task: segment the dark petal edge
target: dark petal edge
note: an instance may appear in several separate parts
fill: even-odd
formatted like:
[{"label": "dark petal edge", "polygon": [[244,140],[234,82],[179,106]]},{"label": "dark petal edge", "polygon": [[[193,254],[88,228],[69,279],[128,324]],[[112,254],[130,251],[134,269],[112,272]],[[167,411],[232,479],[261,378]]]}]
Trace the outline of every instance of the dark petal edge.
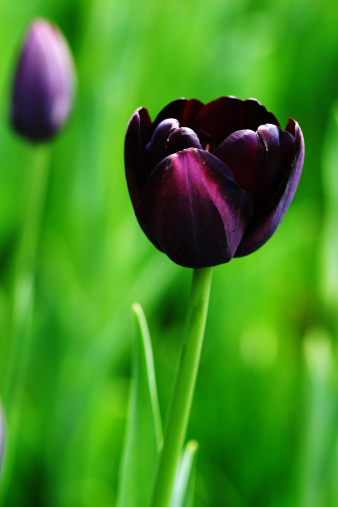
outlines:
[{"label": "dark petal edge", "polygon": [[177,119],[180,123],[181,128],[186,126],[192,128],[194,127],[194,119],[199,110],[205,107],[203,103],[196,99],[190,99],[180,98],[173,101],[163,108],[159,113],[153,123],[152,132],[154,131],[159,124],[164,120],[168,118],[173,118]]},{"label": "dark petal edge", "polygon": [[[141,200],[141,196],[148,176],[147,168],[144,160],[143,151],[150,134],[151,126],[151,121],[148,112],[145,108],[138,108],[130,119],[126,131],[124,152],[125,166],[125,170],[128,189],[134,210],[136,210]],[[147,226],[139,221],[141,228],[151,242],[159,249],[161,249],[156,240],[152,235]]]},{"label": "dark petal edge", "polygon": [[145,184],[148,175],[143,153],[145,143],[150,131],[151,125],[151,121],[148,112],[145,108],[138,108],[130,119],[127,126],[125,140],[124,151],[125,169],[128,188],[131,199],[134,209],[136,209],[140,201],[143,188]]},{"label": "dark petal edge", "polygon": [[200,109],[196,115],[195,126],[210,134],[213,142],[216,148],[226,137],[239,130],[251,130],[256,131],[259,126],[269,123],[279,126],[279,123],[275,116],[263,106],[260,102],[255,99],[242,100],[233,96],[224,96],[210,102]]},{"label": "dark petal edge", "polygon": [[257,250],[271,237],[278,227],[288,208],[295,194],[300,178],[303,166],[305,149],[303,134],[297,122],[290,118],[285,130],[294,136],[295,142],[292,157],[291,169],[285,176],[275,193],[269,205],[254,222],[250,224],[236,252],[235,257],[239,257],[247,255]]}]

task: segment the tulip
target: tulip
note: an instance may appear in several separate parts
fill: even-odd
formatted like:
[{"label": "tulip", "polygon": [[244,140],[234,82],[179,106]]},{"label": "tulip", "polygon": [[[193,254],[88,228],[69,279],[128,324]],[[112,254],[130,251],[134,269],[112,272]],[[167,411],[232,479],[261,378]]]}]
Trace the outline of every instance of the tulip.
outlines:
[{"label": "tulip", "polygon": [[151,242],[177,264],[187,267],[196,268],[208,267],[228,262],[233,258],[248,255],[262,246],[275,232],[291,202],[299,181],[304,161],[304,139],[297,121],[289,119],[285,131],[281,129],[275,116],[257,101],[253,99],[243,101],[235,97],[222,97],[205,105],[197,100],[178,99],[165,107],[152,123],[146,108],[139,108],[132,116],[127,127],[125,142],[125,164],[127,184],[135,213],[141,227]]},{"label": "tulip", "polygon": [[66,121],[72,109],[74,93],[75,75],[71,54],[65,38],[57,27],[42,19],[37,19],[30,26],[27,32],[21,52],[15,74],[12,92],[11,117],[12,126],[21,135],[30,141],[35,142],[46,141],[56,134]]}]

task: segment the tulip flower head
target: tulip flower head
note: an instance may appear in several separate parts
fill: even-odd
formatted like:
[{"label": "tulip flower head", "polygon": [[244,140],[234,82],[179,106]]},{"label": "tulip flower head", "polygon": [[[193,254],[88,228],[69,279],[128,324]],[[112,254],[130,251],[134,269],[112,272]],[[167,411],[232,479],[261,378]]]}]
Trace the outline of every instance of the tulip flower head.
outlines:
[{"label": "tulip flower head", "polygon": [[21,52],[16,70],[12,91],[11,120],[12,125],[18,133],[30,141],[35,142],[46,141],[56,134],[66,121],[72,109],[73,104],[75,81],[75,73],[71,54],[65,38],[57,27],[42,19],[37,19],[29,26]]},{"label": "tulip flower head", "polygon": [[205,105],[197,100],[178,99],[165,107],[152,123],[146,108],[139,108],[132,116],[127,127],[125,142],[125,165],[127,182],[130,196],[139,224],[151,242],[176,263],[185,267],[200,268],[226,263],[233,258],[248,255],[262,246],[275,232],[291,202],[299,181],[304,161],[304,139],[298,123],[290,118],[285,130],[281,129],[276,117],[257,101],[253,99],[243,101],[235,97],[222,97]]}]

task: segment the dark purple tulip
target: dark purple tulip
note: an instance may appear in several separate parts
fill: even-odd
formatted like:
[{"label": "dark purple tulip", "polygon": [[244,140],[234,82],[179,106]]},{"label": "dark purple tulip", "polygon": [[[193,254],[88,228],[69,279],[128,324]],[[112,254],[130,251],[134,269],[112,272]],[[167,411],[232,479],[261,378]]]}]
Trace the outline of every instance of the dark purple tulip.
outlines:
[{"label": "dark purple tulip", "polygon": [[27,32],[19,59],[15,75],[12,92],[11,117],[11,122],[15,130],[24,137],[33,142],[38,142],[48,140],[63,126],[71,111],[73,104],[75,77],[73,62],[68,45],[63,35],[57,27],[42,19],[37,19],[30,26]]},{"label": "dark purple tulip", "polygon": [[197,100],[178,99],[165,107],[152,123],[146,108],[138,108],[128,123],[125,141],[125,163],[127,183],[132,203],[140,225],[147,236],[158,249],[164,252],[177,264],[187,267],[198,268],[217,265],[251,253],[261,247],[275,232],[292,200],[300,178],[304,157],[304,140],[299,124],[290,118],[285,130],[281,129],[275,116],[257,101],[253,99],[243,101],[235,97],[222,97],[205,105]]}]

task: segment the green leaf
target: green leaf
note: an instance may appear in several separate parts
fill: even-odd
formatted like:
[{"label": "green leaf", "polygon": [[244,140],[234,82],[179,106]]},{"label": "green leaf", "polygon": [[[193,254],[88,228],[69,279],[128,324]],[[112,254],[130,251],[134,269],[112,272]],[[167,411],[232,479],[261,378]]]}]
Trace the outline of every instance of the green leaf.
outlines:
[{"label": "green leaf", "polygon": [[[299,506],[314,507],[327,505],[326,497],[334,498],[337,491],[337,467],[333,466],[336,454],[334,447],[337,440],[336,401],[335,359],[332,344],[334,340],[329,331],[322,326],[313,326],[307,330],[303,342],[307,376],[304,418],[304,426],[302,430],[302,445],[300,449],[299,471],[296,475],[299,481],[300,498],[296,500],[295,505]],[[330,470],[334,470],[333,477],[330,477]],[[337,505],[337,502],[333,501],[329,505]]]},{"label": "green leaf", "polygon": [[159,450],[162,445],[162,431],[156,384],[152,350],[149,332],[145,316],[140,305],[135,303],[132,307],[136,325],[136,332],[133,363],[132,368],[132,386],[128,427],[121,465],[118,507],[136,507],[145,506],[149,504],[156,469]]},{"label": "green leaf", "polygon": [[186,446],[185,450],[181,459],[175,480],[174,488],[171,503],[171,507],[192,507],[193,505],[195,482],[196,456],[197,458],[198,444],[196,441],[189,441]]},{"label": "green leaf", "polygon": [[323,185],[325,207],[324,211],[323,224],[322,267],[322,272],[320,277],[324,298],[335,307],[338,300],[338,239],[337,228],[338,206],[338,181],[337,177],[338,157],[338,101],[333,106],[330,114],[324,142],[322,161]]}]

